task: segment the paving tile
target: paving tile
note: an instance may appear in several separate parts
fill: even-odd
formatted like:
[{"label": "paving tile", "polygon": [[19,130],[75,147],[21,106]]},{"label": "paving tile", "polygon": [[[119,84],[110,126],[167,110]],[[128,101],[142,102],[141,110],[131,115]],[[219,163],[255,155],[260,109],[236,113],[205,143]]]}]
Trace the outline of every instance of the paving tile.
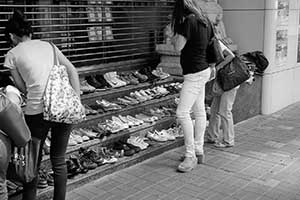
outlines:
[{"label": "paving tile", "polygon": [[235,147],[226,149],[216,149],[211,145],[205,144],[206,162],[204,165],[199,165],[192,171],[188,173],[177,173],[176,169],[179,162],[179,158],[184,151],[184,147],[177,148],[139,164],[104,177],[85,186],[68,193],[67,200],[120,200],[174,200],[178,199],[191,200],[268,200],[300,200],[300,168],[300,137],[299,133],[300,125],[300,102],[296,106],[297,112],[292,109],[268,116],[258,116],[235,125],[235,130],[237,130]]},{"label": "paving tile", "polygon": [[168,178],[169,177],[158,173],[152,172],[154,173],[147,174],[143,176],[140,177],[147,181],[154,182],[154,183],[157,182],[161,181]]},{"label": "paving tile", "polygon": [[109,192],[105,192],[107,193],[97,195],[97,196],[91,199],[88,200],[106,200],[112,197],[114,194],[113,194]]},{"label": "paving tile", "polygon": [[126,200],[140,200],[145,198],[150,195],[150,194],[145,191],[140,191],[140,192],[133,194],[127,197]]},{"label": "paving tile", "polygon": [[84,189],[86,188],[82,188],[76,191],[76,193],[80,196],[88,199],[92,199],[94,197],[98,195],[87,190]]},{"label": "paving tile", "polygon": [[235,185],[231,185],[227,183],[223,183],[225,182],[221,183],[212,188],[210,188],[218,193],[228,196],[233,194],[239,190],[240,190],[240,187]]},{"label": "paving tile", "polygon": [[232,195],[232,197],[240,200],[255,200],[261,196],[262,196],[262,195],[254,193],[255,192],[252,192],[244,190],[240,190],[238,191]]},{"label": "paving tile", "polygon": [[95,188],[96,187],[105,191],[109,191],[115,188],[121,184],[120,182],[114,181],[114,179],[111,179],[111,180],[103,182],[98,182],[95,184]]},{"label": "paving tile", "polygon": [[107,192],[105,190],[97,188],[97,187],[93,185],[89,185],[83,189],[87,190],[86,191],[97,195],[98,194]]}]

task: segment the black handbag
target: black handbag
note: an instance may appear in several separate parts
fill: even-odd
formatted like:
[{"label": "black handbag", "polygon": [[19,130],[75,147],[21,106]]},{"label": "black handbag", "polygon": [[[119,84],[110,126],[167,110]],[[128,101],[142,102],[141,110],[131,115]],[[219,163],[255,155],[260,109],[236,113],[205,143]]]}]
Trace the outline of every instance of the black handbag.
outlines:
[{"label": "black handbag", "polygon": [[32,139],[23,147],[14,147],[12,150],[12,157],[8,167],[7,176],[8,179],[18,181],[22,183],[27,183],[32,181],[37,175],[38,160],[39,156],[40,146],[40,139],[32,137]]},{"label": "black handbag", "polygon": [[[210,63],[218,63],[223,61],[224,59],[223,53],[218,40],[215,35],[215,33],[211,23],[209,23],[209,24],[211,31],[208,31],[208,33],[212,33],[213,35],[208,44],[206,52],[207,58],[207,62]],[[209,37],[212,34],[209,34],[208,39]]]},{"label": "black handbag", "polygon": [[0,128],[13,142],[15,146],[20,147],[24,146],[30,140],[31,136],[30,130],[29,129],[25,121],[23,112],[22,111],[18,106],[11,102],[4,93],[0,91]]},{"label": "black handbag", "polygon": [[234,57],[232,61],[219,70],[218,69],[217,76],[217,80],[221,87],[224,91],[228,91],[234,88],[250,78],[251,75],[248,66],[237,56],[235,57]]}]

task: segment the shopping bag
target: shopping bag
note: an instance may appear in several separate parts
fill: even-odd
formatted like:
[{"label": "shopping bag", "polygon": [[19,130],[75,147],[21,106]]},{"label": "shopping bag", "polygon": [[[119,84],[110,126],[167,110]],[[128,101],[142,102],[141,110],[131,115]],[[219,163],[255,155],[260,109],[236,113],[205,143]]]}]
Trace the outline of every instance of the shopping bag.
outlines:
[{"label": "shopping bag", "polygon": [[71,124],[76,124],[80,122],[85,119],[85,111],[83,106],[81,103],[80,96],[77,95],[75,91],[70,84],[67,71],[65,66],[59,64],[58,61],[55,48],[51,42],[53,48],[54,56],[54,65],[51,70],[43,97],[44,106],[43,113],[44,119],[48,121],[64,123]]},{"label": "shopping bag", "polygon": [[217,75],[217,80],[221,87],[224,91],[228,91],[234,88],[250,78],[251,75],[248,66],[237,56],[233,58],[233,60],[222,68],[218,70]]},{"label": "shopping bag", "polygon": [[12,155],[11,162],[9,163],[7,175],[9,179],[18,181],[23,183],[27,183],[32,181],[37,175],[38,160],[39,156],[40,146],[40,139],[33,137],[32,138],[24,147],[14,147],[12,150]]},{"label": "shopping bag", "polygon": [[17,105],[11,102],[3,92],[0,92],[0,128],[13,142],[15,146],[20,147],[24,146],[30,139],[31,138],[31,134],[29,129],[25,121],[23,112],[22,112],[21,108]]}]

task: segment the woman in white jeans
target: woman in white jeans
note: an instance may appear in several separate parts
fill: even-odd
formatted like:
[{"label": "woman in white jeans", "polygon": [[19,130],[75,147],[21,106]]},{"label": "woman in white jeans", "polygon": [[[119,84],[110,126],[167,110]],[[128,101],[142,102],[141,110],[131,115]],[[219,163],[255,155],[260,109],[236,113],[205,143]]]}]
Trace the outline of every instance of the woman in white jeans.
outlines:
[{"label": "woman in white jeans", "polygon": [[[187,172],[196,167],[197,163],[203,163],[204,155],[203,149],[204,137],[204,133],[206,125],[206,116],[204,100],[205,96],[205,85],[209,79],[211,72],[206,56],[206,51],[208,43],[212,36],[212,28],[208,20],[208,18],[203,15],[201,10],[197,8],[195,0],[177,0],[173,12],[172,25],[174,32],[174,37],[172,38],[172,42],[176,50],[181,51],[180,62],[182,68],[184,80],[182,89],[180,93],[180,100],[176,112],[178,120],[182,127],[185,141],[185,154],[183,162],[179,163],[178,170],[181,172]],[[194,126],[190,115],[191,111],[193,112],[195,119],[195,124]]]}]

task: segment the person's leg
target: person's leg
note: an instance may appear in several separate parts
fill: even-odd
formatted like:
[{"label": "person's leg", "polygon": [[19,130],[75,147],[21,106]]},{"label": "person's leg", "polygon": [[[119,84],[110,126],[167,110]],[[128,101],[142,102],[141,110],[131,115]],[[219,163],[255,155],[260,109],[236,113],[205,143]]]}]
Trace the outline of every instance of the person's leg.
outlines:
[{"label": "person's leg", "polygon": [[229,146],[233,146],[234,144],[234,128],[232,112],[232,108],[236,95],[237,89],[235,88],[231,90],[226,92],[225,91],[221,98],[219,113],[221,118],[221,128],[223,131],[223,139],[226,145]]},{"label": "person's leg", "polygon": [[[43,120],[43,115],[41,114],[37,114],[39,115],[25,115],[25,119],[28,126],[31,132],[31,136],[37,138],[41,140],[40,145],[40,147],[39,156],[37,169],[39,170],[42,158],[42,152],[43,146],[49,130],[49,123]],[[36,198],[37,189],[38,177],[35,177],[31,182],[25,183],[23,185],[24,190],[23,191],[23,200],[35,200]],[[35,172],[38,173],[38,172],[39,171]]]},{"label": "person's leg", "polygon": [[200,75],[198,83],[198,92],[199,90],[198,96],[192,108],[194,115],[195,119],[194,134],[194,141],[195,151],[196,155],[203,155],[204,153],[203,149],[204,139],[204,135],[206,127],[206,120],[205,101],[204,103],[205,95],[205,85],[209,78],[210,74],[210,68],[208,68],[208,69],[201,72]]},{"label": "person's leg", "polygon": [[58,123],[53,123],[53,125],[51,128],[51,136],[50,157],[54,174],[54,191],[53,200],[64,200],[65,198],[66,193],[67,175],[67,169],[65,160],[65,156],[71,129],[71,125],[64,124]]},{"label": "person's leg", "polygon": [[207,139],[212,142],[214,142],[218,140],[220,136],[220,124],[221,120],[219,114],[218,114],[221,97],[222,96],[218,96],[214,97],[212,102],[211,107],[210,109],[211,113],[209,121],[209,124],[207,132]]},{"label": "person's leg", "polygon": [[0,133],[0,199],[2,200],[6,200],[8,199],[6,182],[6,178],[7,170],[11,154],[11,143],[9,138],[1,133],[1,130]]},{"label": "person's leg", "polygon": [[194,129],[190,114],[192,107],[196,100],[198,96],[199,92],[197,88],[198,83],[197,82],[198,78],[194,74],[184,75],[184,80],[182,88],[180,94],[180,100],[176,111],[176,115],[178,120],[182,127],[184,136],[186,153],[185,151],[185,157],[195,157],[194,144]]}]

